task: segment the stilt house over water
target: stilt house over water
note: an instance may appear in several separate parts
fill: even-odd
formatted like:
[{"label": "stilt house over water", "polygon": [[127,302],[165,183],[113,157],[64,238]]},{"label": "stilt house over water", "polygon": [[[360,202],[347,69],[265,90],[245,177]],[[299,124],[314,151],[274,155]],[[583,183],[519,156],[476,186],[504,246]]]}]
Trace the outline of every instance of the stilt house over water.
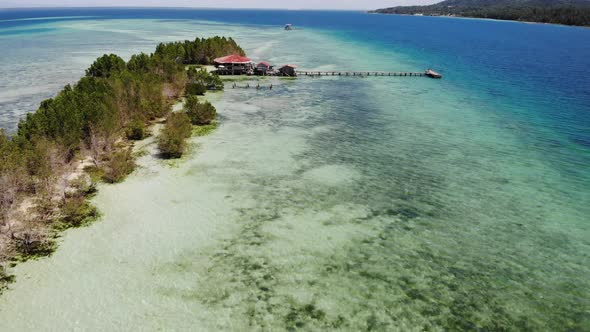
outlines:
[{"label": "stilt house over water", "polygon": [[257,75],[267,76],[268,75],[274,75],[275,72],[272,65],[269,63],[265,61],[261,61],[263,62],[258,63],[255,70]]},{"label": "stilt house over water", "polygon": [[296,77],[297,75],[296,70],[297,66],[292,64],[288,64],[283,66],[278,70],[280,75],[281,76]]},{"label": "stilt house over water", "polygon": [[214,59],[214,64],[217,69],[217,73],[221,75],[250,75],[254,73],[254,65],[253,61],[249,58],[236,54],[230,55]]}]

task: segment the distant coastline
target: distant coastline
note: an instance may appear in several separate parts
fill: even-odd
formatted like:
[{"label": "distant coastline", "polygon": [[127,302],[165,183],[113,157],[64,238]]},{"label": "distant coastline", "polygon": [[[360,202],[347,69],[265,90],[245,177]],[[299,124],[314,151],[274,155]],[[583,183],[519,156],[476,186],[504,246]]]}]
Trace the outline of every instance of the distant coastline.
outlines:
[{"label": "distant coastline", "polygon": [[554,0],[549,2],[537,0],[521,0],[515,1],[499,0],[493,4],[480,0],[469,1],[465,0],[447,0],[436,4],[424,6],[401,6],[374,10],[367,13],[424,16],[456,17],[463,18],[486,19],[532,23],[590,27],[590,1],[584,0]]},{"label": "distant coastline", "polygon": [[429,15],[407,14],[399,14],[393,13],[389,14],[379,13],[373,10],[374,11],[366,11],[367,14],[378,15],[393,15],[400,16],[431,17],[435,17],[447,19],[454,19],[473,20],[490,21],[503,22],[507,22],[523,24],[539,25],[560,26],[574,28],[590,29],[590,25],[570,25],[558,23],[551,23],[531,21],[512,20],[504,19],[493,18],[475,17],[468,16],[448,15]]}]

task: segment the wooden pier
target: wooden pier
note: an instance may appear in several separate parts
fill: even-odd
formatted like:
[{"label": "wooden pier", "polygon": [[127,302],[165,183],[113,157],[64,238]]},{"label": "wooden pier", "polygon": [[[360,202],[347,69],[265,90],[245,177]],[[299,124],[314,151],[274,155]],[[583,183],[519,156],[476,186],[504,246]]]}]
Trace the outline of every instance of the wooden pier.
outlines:
[{"label": "wooden pier", "polygon": [[313,77],[318,76],[338,76],[361,77],[365,77],[369,76],[378,77],[422,77],[441,78],[440,74],[438,74],[438,77],[432,75],[433,71],[417,72],[394,72],[372,71],[298,71],[295,73],[299,76],[309,76]]}]

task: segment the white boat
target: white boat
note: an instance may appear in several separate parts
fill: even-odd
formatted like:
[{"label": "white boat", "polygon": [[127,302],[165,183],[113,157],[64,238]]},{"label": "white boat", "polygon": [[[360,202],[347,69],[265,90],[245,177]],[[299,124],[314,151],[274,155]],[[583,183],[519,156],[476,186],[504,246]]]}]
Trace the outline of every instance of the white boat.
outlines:
[{"label": "white boat", "polygon": [[431,69],[429,69],[425,71],[425,75],[430,77],[433,78],[438,78],[436,79],[442,78],[442,75]]}]

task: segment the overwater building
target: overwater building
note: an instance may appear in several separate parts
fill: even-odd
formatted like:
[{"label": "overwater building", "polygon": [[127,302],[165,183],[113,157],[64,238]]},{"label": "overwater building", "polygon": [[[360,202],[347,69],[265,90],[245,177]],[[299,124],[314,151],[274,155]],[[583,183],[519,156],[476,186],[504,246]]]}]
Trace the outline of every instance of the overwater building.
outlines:
[{"label": "overwater building", "polygon": [[254,73],[254,65],[253,61],[249,58],[236,54],[230,55],[214,59],[214,64],[217,69],[217,73],[221,75],[250,75]]}]

